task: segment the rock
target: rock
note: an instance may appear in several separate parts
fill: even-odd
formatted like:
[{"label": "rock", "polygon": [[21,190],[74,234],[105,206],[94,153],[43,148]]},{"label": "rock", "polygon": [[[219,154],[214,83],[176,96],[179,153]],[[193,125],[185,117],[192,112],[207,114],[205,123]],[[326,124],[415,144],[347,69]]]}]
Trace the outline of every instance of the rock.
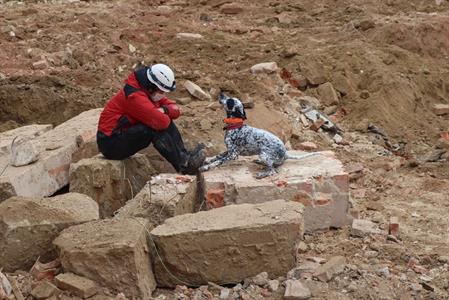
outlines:
[{"label": "rock", "polygon": [[44,280],[45,281],[40,281],[35,288],[31,291],[31,295],[37,300],[41,300],[49,298],[53,296],[58,296],[61,292],[58,288],[48,281]]},{"label": "rock", "polygon": [[265,63],[260,63],[252,66],[250,70],[252,74],[259,74],[263,73],[268,74],[275,72],[278,70],[278,67],[276,62],[263,62]]},{"label": "rock", "polygon": [[356,219],[354,219],[352,224],[351,235],[357,237],[364,237],[371,234],[382,234],[382,231],[378,228],[376,224],[368,220]]},{"label": "rock", "polygon": [[316,144],[312,142],[302,142],[296,147],[300,150],[308,151],[317,150],[318,148]]},{"label": "rock", "polygon": [[[252,203],[260,203],[277,199],[284,199],[302,203],[305,207],[304,218],[305,228],[307,232],[333,227],[337,228],[348,224],[349,194],[349,180],[348,175],[343,169],[341,162],[337,160],[332,152],[317,152],[317,155],[298,160],[286,160],[283,165],[279,167],[278,179],[273,182],[273,178],[258,179],[254,178],[260,167],[252,161],[257,157],[241,157],[220,167],[201,174],[201,184],[207,206],[213,208],[231,204]],[[300,156],[306,153],[299,151],[289,151],[288,154],[292,156]]]},{"label": "rock", "polygon": [[297,247],[298,254],[299,253],[303,253],[307,252],[308,248],[307,244],[305,242],[301,241],[300,241]]},{"label": "rock", "polygon": [[346,262],[346,258],[341,256],[336,256],[334,257],[333,257],[327,262],[316,269],[313,275],[316,278],[321,281],[326,282],[330,281],[334,276],[339,274],[343,272]]},{"label": "rock", "polygon": [[267,286],[270,291],[275,292],[279,289],[280,282],[277,280],[269,280],[267,284]]},{"label": "rock", "polygon": [[128,201],[126,205],[120,209],[116,215],[116,218],[129,217],[140,217],[148,220],[151,228],[156,226],[162,224],[165,219],[179,215],[193,213],[197,202],[197,181],[195,176],[191,176],[175,174],[161,174],[152,177],[150,182],[145,185],[136,197]]},{"label": "rock", "polygon": [[320,96],[320,100],[324,105],[329,106],[335,105],[339,103],[339,98],[331,82],[327,82],[318,86],[318,93]]},{"label": "rock", "polygon": [[48,62],[44,59],[45,60],[40,60],[33,63],[32,64],[32,68],[36,70],[43,70],[48,68],[49,66]]},{"label": "rock", "polygon": [[11,156],[10,165],[17,167],[24,166],[33,163],[39,159],[40,152],[38,146],[31,140],[27,140],[24,139],[20,140],[16,140],[12,143],[11,150]]},{"label": "rock", "polygon": [[70,165],[70,191],[85,194],[94,199],[98,204],[100,208],[100,216],[103,218],[112,216],[114,212],[123,207],[128,200],[133,198],[145,185],[152,175],[156,173],[154,169],[146,156],[142,154],[136,154],[124,160],[111,160],[105,159],[102,155],[98,155],[92,158],[83,159],[76,163]]},{"label": "rock", "polygon": [[69,292],[74,295],[85,299],[90,297],[97,293],[98,288],[95,282],[89,279],[70,273],[59,274],[59,275],[55,277],[55,282],[58,288]]},{"label": "rock", "polygon": [[177,38],[184,39],[182,38],[187,39],[201,39],[204,37],[200,34],[194,33],[177,33],[176,36]]},{"label": "rock", "polygon": [[[255,205],[250,204],[232,205],[208,211],[201,211],[197,213],[181,215],[168,219],[161,225],[152,230],[151,234],[159,253],[161,260],[155,260],[155,273],[159,287],[173,287],[179,283],[178,279],[193,285],[201,285],[210,281],[219,284],[240,282],[261,272],[266,272],[275,277],[283,275],[292,268],[295,262],[295,245],[302,236],[303,222],[302,217],[303,205],[291,201],[278,200]],[[169,274],[161,264],[162,261],[171,272],[176,272],[177,280]]]},{"label": "rock", "polygon": [[140,218],[121,218],[119,219],[109,219],[82,224],[65,229],[53,242],[59,248],[61,262],[65,272],[70,272],[97,282],[115,292],[121,292],[128,298],[151,300],[151,295],[156,286],[149,256],[148,221]]},{"label": "rock", "polygon": [[192,102],[192,99],[189,97],[185,97],[181,98],[177,98],[176,101],[177,104],[186,105]]},{"label": "rock", "polygon": [[254,284],[262,287],[266,285],[267,284],[269,279],[268,277],[268,273],[267,272],[263,272],[259,274],[252,278],[251,279],[251,280]]},{"label": "rock", "polygon": [[299,99],[298,100],[301,105],[301,106],[308,107],[312,107],[316,109],[320,107],[321,106],[321,102],[316,97],[308,96],[301,96],[297,98]]},{"label": "rock", "polygon": [[88,196],[75,193],[70,193],[48,198],[35,198],[13,197],[1,203],[0,204],[0,254],[0,264],[6,271],[11,272],[19,269],[27,271],[39,257],[46,260],[50,260],[56,257],[55,249],[52,244],[53,239],[65,228],[77,224],[98,219],[98,205]]},{"label": "rock", "polygon": [[[50,196],[69,183],[69,168],[71,161],[71,156],[79,149],[79,145],[95,139],[97,130],[98,119],[102,109],[94,109],[81,113],[81,114],[34,138],[33,141],[40,145],[41,151],[39,160],[32,164],[16,168],[7,168],[0,178],[0,201],[16,195],[28,197],[37,197]],[[0,165],[6,165],[5,160],[10,157],[0,157]]]},{"label": "rock", "polygon": [[285,282],[286,288],[283,300],[302,300],[309,299],[312,295],[309,289],[298,280],[288,280]]},{"label": "rock", "polygon": [[184,86],[190,94],[194,97],[204,101],[211,100],[211,96],[200,88],[199,86],[192,82],[188,80],[187,79],[184,83]]},{"label": "rock", "polygon": [[287,278],[290,279],[300,279],[304,277],[311,277],[315,271],[320,265],[321,264],[314,262],[310,261],[306,261],[302,263],[301,263],[296,267],[288,272],[287,274]]},{"label": "rock", "polygon": [[224,288],[220,291],[220,295],[219,297],[224,300],[229,299],[230,295],[230,289],[226,288]]},{"label": "rock", "polygon": [[0,156],[9,156],[11,153],[11,148],[13,140],[16,139],[14,143],[19,140],[31,140],[35,138],[52,129],[54,127],[51,125],[39,125],[36,124],[32,125],[24,126],[0,133]]},{"label": "rock", "polygon": [[221,6],[220,11],[221,13],[226,14],[238,14],[243,12],[245,10],[240,5],[233,3],[228,3],[230,4],[225,4]]},{"label": "rock", "polygon": [[435,114],[438,115],[442,115],[449,114],[449,105],[447,104],[434,104],[433,109]]}]

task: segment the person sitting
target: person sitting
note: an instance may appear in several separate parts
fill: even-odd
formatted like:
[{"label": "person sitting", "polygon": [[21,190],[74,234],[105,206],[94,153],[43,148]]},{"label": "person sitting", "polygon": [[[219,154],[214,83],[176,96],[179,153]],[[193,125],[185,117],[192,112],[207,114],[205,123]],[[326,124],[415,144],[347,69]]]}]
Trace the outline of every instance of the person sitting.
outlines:
[{"label": "person sitting", "polygon": [[204,145],[199,143],[192,151],[187,151],[180,133],[173,121],[181,116],[181,111],[174,101],[169,100],[165,94],[175,90],[176,86],[174,72],[166,64],[156,64],[138,69],[130,74],[126,80],[124,87],[117,92],[106,104],[99,118],[97,137],[97,143],[99,150],[106,159],[117,160],[122,160],[129,157],[153,143],[158,152],[179,172],[183,174],[196,174],[198,169],[203,163],[205,159],[203,151]]}]

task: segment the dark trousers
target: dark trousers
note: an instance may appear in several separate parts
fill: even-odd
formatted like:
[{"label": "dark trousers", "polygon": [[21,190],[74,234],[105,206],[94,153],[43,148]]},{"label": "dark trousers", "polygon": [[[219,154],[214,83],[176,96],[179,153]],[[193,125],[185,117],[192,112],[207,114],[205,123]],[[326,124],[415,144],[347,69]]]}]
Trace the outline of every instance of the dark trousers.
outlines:
[{"label": "dark trousers", "polygon": [[152,143],[161,155],[179,172],[181,168],[187,161],[187,153],[180,132],[172,121],[168,128],[162,131],[156,131],[143,124],[139,123],[125,130],[113,132],[111,136],[107,136],[101,132],[97,132],[97,142],[99,150],[107,159],[116,160],[121,160],[129,157],[141,150],[147,147]]}]

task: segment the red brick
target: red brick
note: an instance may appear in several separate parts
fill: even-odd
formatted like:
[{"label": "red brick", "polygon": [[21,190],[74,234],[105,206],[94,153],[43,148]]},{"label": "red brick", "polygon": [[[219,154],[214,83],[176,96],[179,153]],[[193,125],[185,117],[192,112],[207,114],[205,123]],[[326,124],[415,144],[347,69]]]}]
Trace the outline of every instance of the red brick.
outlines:
[{"label": "red brick", "polygon": [[224,200],[224,189],[211,189],[207,191],[206,196],[206,204],[209,209],[215,208],[222,207],[225,205]]},{"label": "red brick", "polygon": [[396,238],[399,234],[399,222],[397,217],[392,217],[390,218],[389,229],[389,234],[395,236]]},{"label": "red brick", "polygon": [[325,121],[326,120],[320,119],[319,119],[313,123],[310,127],[311,130],[318,131],[319,128],[323,125],[324,125]]}]

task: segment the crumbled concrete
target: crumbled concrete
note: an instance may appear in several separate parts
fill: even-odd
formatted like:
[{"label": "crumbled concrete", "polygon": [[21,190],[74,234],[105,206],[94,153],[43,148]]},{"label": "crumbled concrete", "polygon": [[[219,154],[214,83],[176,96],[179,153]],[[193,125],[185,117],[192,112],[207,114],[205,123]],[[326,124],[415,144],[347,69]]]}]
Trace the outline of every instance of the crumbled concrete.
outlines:
[{"label": "crumbled concrete", "polygon": [[354,219],[352,225],[351,231],[351,235],[357,237],[364,237],[371,234],[380,234],[384,233],[380,230],[376,224],[369,220],[358,219]]},{"label": "crumbled concrete", "polygon": [[[39,160],[32,164],[20,167],[8,166],[0,178],[0,201],[16,195],[30,197],[40,197],[52,195],[58,190],[69,183],[69,167],[72,155],[83,143],[96,138],[97,125],[101,109],[94,109],[82,113],[55,128],[36,137],[33,141],[40,145],[41,152]],[[0,156],[0,165],[5,166],[9,163],[9,157],[5,156]]]},{"label": "crumbled concrete", "polygon": [[93,281],[84,277],[79,276],[72,273],[59,274],[59,275],[55,277],[55,282],[58,288],[69,292],[74,295],[85,299],[92,296],[98,292],[98,288],[97,284]]},{"label": "crumbled concrete", "polygon": [[92,158],[83,159],[76,163],[70,165],[70,191],[82,193],[91,197],[99,204],[100,210],[100,216],[103,218],[112,216],[114,212],[124,206],[128,200],[133,198],[140,191],[155,172],[146,156],[141,154],[136,154],[124,160],[108,160],[99,155]]},{"label": "crumbled concrete", "polygon": [[10,272],[20,269],[25,270],[30,268],[39,256],[44,260],[49,260],[56,257],[55,249],[52,244],[53,239],[65,228],[77,224],[98,219],[98,206],[92,199],[85,195],[74,193],[69,193],[51,198],[34,198],[14,197],[0,203],[0,254],[0,264],[6,271]]},{"label": "crumbled concrete", "polygon": [[[232,205],[208,211],[202,211],[195,214],[185,214],[168,219],[161,225],[152,230],[151,234],[157,248],[157,253],[153,253],[153,259],[158,286],[167,287],[173,287],[177,284],[201,285],[211,281],[218,284],[236,283],[265,271],[273,277],[283,276],[294,266],[296,245],[302,237],[303,231],[303,205],[292,201],[278,200],[254,205],[250,204]],[[176,275],[176,279],[166,272],[166,268]]]},{"label": "crumbled concrete", "polygon": [[[333,152],[325,151],[313,156],[298,160],[288,159],[279,169],[279,173],[270,177],[262,179],[255,179],[255,174],[263,168],[251,161],[258,157],[242,157],[210,171],[202,173],[201,184],[207,206],[211,208],[232,204],[251,203],[260,203],[277,199],[284,199],[302,203],[305,207],[304,217],[305,231],[309,232],[332,227],[341,227],[348,224],[349,194],[349,178],[340,161],[335,158]],[[290,155],[299,156],[305,153],[300,151],[289,151]]]},{"label": "crumbled concrete", "polygon": [[120,219],[110,219],[91,222],[71,227],[63,231],[54,241],[60,252],[60,259],[64,270],[88,278],[106,287],[115,292],[122,292],[128,298],[150,300],[152,292],[156,286],[149,255],[148,234],[148,221],[141,218],[122,218]]},{"label": "crumbled concrete", "polygon": [[334,276],[339,274],[343,272],[346,264],[346,258],[342,256],[337,256],[330,258],[326,263],[318,267],[315,271],[313,275],[316,278],[321,281],[326,282],[330,281]]},{"label": "crumbled concrete", "polygon": [[127,202],[128,203],[117,212],[116,218],[123,217],[141,217],[146,219],[151,223],[151,228],[156,226],[162,224],[165,219],[179,215],[194,212],[195,206],[197,206],[197,181],[195,176],[190,176],[175,174],[161,174],[156,176],[152,177],[151,181],[144,186],[137,196]]}]

